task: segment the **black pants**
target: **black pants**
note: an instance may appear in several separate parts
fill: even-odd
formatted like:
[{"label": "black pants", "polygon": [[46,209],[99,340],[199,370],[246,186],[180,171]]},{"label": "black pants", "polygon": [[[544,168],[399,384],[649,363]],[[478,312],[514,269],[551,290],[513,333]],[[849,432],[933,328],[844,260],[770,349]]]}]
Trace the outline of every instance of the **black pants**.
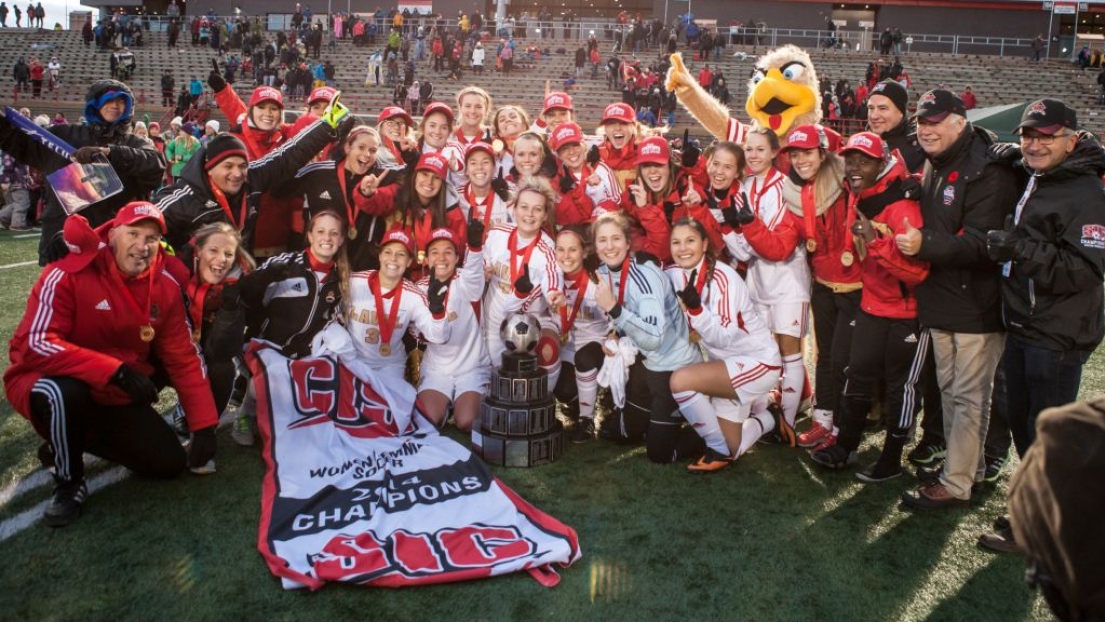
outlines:
[{"label": "black pants", "polygon": [[646,369],[640,357],[630,369],[626,390],[626,405],[617,414],[617,428],[622,438],[629,442],[639,442],[643,439],[646,444],[646,453],[650,461],[665,464],[688,458],[701,456],[704,448],[703,442],[690,426],[686,426],[670,389],[670,379],[672,372],[659,372]]},{"label": "black pants", "polygon": [[835,293],[827,286],[814,282],[811,303],[818,354],[817,358],[815,396],[816,408],[832,411],[837,409],[839,395],[845,381],[845,370],[849,360],[855,319],[859,306],[861,292]]},{"label": "black pants", "polygon": [[38,434],[54,448],[56,474],[65,481],[80,481],[84,476],[82,453],[87,452],[120,464],[141,475],[164,479],[175,478],[185,469],[186,455],[174,432],[150,405],[103,406],[93,402],[90,387],[82,381],[66,377],[44,377],[35,384],[31,398],[32,422]]},{"label": "black pants", "polygon": [[838,444],[850,451],[857,449],[862,436],[866,416],[875,397],[876,390],[880,383],[885,386],[883,412],[887,418],[887,436],[903,441],[912,428],[916,415],[920,409],[920,377],[924,359],[929,348],[929,334],[920,330],[916,319],[895,319],[875,316],[860,310],[856,316],[851,350],[839,412],[838,423],[840,430]]}]

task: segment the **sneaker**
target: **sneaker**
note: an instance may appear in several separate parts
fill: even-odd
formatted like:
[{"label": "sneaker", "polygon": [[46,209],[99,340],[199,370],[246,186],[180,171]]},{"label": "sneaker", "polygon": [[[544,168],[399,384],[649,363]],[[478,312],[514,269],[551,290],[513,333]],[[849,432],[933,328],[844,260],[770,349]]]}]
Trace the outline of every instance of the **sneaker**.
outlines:
[{"label": "sneaker", "polygon": [[88,493],[87,486],[84,480],[62,482],[55,487],[53,497],[43,514],[43,522],[50,527],[64,527],[76,521],[81,516],[81,506]]},{"label": "sneaker", "polygon": [[812,452],[816,452],[825,450],[836,445],[838,435],[834,432],[829,434],[822,439],[821,443],[809,450]]},{"label": "sneaker", "polygon": [[571,436],[571,442],[575,444],[582,444],[590,441],[595,438],[595,427],[593,418],[580,418]]},{"label": "sneaker", "polygon": [[791,447],[796,447],[797,441],[796,435],[794,429],[786,420],[782,407],[776,403],[769,403],[768,410],[773,416],[775,423],[775,427],[771,436],[773,441],[777,444],[785,445]]},{"label": "sneaker", "polygon": [[943,468],[942,464],[938,464],[934,465],[917,466],[915,470],[915,478],[923,484],[930,484],[938,482]]},{"label": "sneaker", "polygon": [[907,491],[902,494],[902,502],[904,506],[916,509],[934,510],[968,506],[969,499],[960,499],[952,496],[943,483],[938,481],[934,483],[924,485],[912,491]]},{"label": "sneaker", "polygon": [[734,459],[730,456],[719,453],[711,448],[707,448],[703,457],[696,462],[687,466],[688,470],[695,473],[707,473],[719,471],[729,466],[733,463]]},{"label": "sneaker", "polygon": [[811,448],[818,447],[827,438],[832,435],[831,430],[826,428],[816,421],[813,421],[810,427],[804,432],[798,435],[797,440],[797,446],[805,448]]},{"label": "sneaker", "polygon": [[981,548],[997,553],[1020,554],[1024,553],[1016,541],[1011,528],[1007,524],[1003,527],[997,528],[992,532],[983,534],[978,538],[977,545]]},{"label": "sneaker", "polygon": [[249,417],[243,414],[239,414],[236,418],[231,431],[231,437],[239,446],[253,446],[255,440],[254,435],[253,424]]},{"label": "sneaker", "polygon": [[843,469],[858,462],[858,453],[855,451],[849,451],[842,447],[836,444],[823,450],[810,452],[811,459],[816,463],[826,468],[834,470]]},{"label": "sneaker", "polygon": [[923,440],[908,454],[907,459],[914,464],[922,465],[929,464],[936,460],[944,458],[947,452],[946,445]]},{"label": "sneaker", "polygon": [[1000,476],[1005,463],[1005,458],[994,458],[986,456],[985,461],[985,465],[984,482],[989,483],[995,483]]},{"label": "sneaker", "polygon": [[866,483],[878,483],[894,479],[902,476],[903,471],[900,465],[887,466],[880,461],[878,461],[866,468],[856,474],[857,479]]},{"label": "sneaker", "polygon": [[170,412],[165,415],[169,420],[170,424],[177,436],[183,439],[189,438],[190,432],[184,411],[179,403],[174,406]]}]

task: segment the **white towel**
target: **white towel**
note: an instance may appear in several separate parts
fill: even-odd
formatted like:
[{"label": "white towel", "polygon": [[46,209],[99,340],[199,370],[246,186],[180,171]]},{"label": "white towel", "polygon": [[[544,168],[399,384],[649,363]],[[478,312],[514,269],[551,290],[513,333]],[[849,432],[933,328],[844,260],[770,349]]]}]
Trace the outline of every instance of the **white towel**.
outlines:
[{"label": "white towel", "polygon": [[623,408],[625,403],[625,389],[628,379],[629,368],[636,360],[638,353],[638,348],[631,337],[625,336],[616,339],[608,339],[604,344],[605,349],[616,354],[606,356],[602,367],[599,372],[598,379],[599,385],[610,389],[615,403],[618,408]]}]

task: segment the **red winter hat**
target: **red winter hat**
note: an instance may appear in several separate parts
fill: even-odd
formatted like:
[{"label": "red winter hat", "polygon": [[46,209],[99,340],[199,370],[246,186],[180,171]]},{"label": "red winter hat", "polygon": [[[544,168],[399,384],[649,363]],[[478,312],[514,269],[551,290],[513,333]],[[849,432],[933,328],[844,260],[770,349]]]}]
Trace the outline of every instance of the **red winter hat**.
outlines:
[{"label": "red winter hat", "polygon": [[819,124],[804,124],[793,129],[787,137],[787,143],[781,150],[786,151],[792,149],[811,149],[820,148],[834,153],[840,148],[842,141],[840,134]]},{"label": "red winter hat", "polygon": [[879,135],[871,132],[860,132],[851,137],[845,147],[840,150],[840,154],[844,155],[850,152],[857,152],[879,160],[886,160],[886,149],[883,141]]},{"label": "red winter hat", "polygon": [[448,165],[446,159],[438,153],[425,153],[421,155],[414,171],[426,170],[433,173],[443,180],[446,178],[447,168]]},{"label": "red winter hat", "polygon": [[249,107],[251,108],[264,102],[269,101],[275,102],[280,108],[284,108],[283,98],[281,92],[277,89],[267,86],[263,86],[254,89],[249,102]]},{"label": "red winter hat", "polygon": [[557,126],[550,138],[550,143],[553,150],[558,151],[563,147],[572,144],[579,144],[583,142],[583,133],[581,127],[577,124],[573,122],[566,122]]},{"label": "red winter hat", "polygon": [[423,121],[432,114],[437,113],[443,114],[447,117],[450,124],[454,123],[455,117],[454,112],[450,106],[442,102],[435,102],[430,104],[424,109],[422,117]]},{"label": "red winter hat", "polygon": [[666,164],[670,163],[671,159],[670,147],[664,138],[657,136],[653,136],[646,139],[639,144],[638,148],[636,164],[639,165],[652,163],[653,164]]},{"label": "red winter hat", "polygon": [[459,253],[461,246],[457,239],[456,235],[448,228],[437,228],[431,232],[429,241],[426,246],[427,250],[434,242],[441,240],[445,240],[451,243]]},{"label": "red winter hat", "polygon": [[387,120],[397,117],[402,118],[406,123],[409,126],[413,125],[412,117],[408,114],[406,110],[397,106],[387,106],[379,114],[378,119],[378,123],[382,123]]},{"label": "red winter hat", "polygon": [[484,152],[491,156],[493,163],[497,161],[497,156],[491,144],[481,141],[477,141],[468,145],[464,153],[464,160],[466,163],[473,153],[480,151]]},{"label": "red winter hat", "polygon": [[69,251],[65,257],[57,261],[55,265],[65,272],[74,273],[83,269],[93,261],[102,243],[100,236],[93,230],[85,217],[77,213],[68,217],[64,224],[63,239]]},{"label": "red winter hat", "polygon": [[632,107],[624,103],[615,103],[607,106],[604,111],[601,125],[610,122],[619,122],[633,124],[636,120],[636,116]]},{"label": "red winter hat", "polygon": [[571,97],[567,93],[559,92],[552,92],[545,97],[543,107],[542,114],[546,113],[554,109],[574,110]]},{"label": "red winter hat", "polygon": [[398,243],[402,244],[409,254],[414,255],[414,243],[411,237],[401,228],[396,228],[387,232],[380,243],[380,249],[391,243]]},{"label": "red winter hat", "polygon": [[112,222],[111,228],[122,226],[131,226],[138,222],[145,220],[153,220],[157,223],[162,234],[166,234],[167,230],[164,218],[159,208],[152,203],[144,201],[133,201],[123,206],[116,214]]},{"label": "red winter hat", "polygon": [[321,86],[312,91],[307,101],[308,106],[317,101],[323,100],[329,103],[337,93],[337,90],[328,86]]}]

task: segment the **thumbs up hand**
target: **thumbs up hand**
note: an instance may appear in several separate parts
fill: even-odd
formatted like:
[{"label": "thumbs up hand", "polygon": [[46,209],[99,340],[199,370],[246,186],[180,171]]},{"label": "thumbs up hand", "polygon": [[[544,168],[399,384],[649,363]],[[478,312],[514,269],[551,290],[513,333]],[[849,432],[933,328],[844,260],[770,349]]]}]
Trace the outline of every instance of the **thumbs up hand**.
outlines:
[{"label": "thumbs up hand", "polygon": [[991,230],[987,232],[987,255],[996,262],[1003,263],[1011,261],[1020,253],[1020,240],[1014,229],[1013,216],[1009,215],[1006,219],[1004,230]]},{"label": "thumbs up hand", "polygon": [[913,256],[919,253],[922,245],[923,237],[922,232],[911,224],[908,218],[903,219],[904,231],[895,236],[895,242],[902,254],[909,256]]}]

